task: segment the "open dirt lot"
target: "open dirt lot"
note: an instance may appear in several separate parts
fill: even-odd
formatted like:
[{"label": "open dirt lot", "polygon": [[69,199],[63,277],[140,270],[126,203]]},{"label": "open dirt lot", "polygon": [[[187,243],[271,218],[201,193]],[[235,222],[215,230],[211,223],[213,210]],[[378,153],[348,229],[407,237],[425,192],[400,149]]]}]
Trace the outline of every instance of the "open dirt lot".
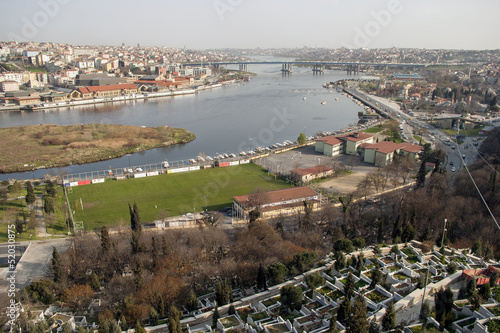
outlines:
[{"label": "open dirt lot", "polygon": [[348,155],[326,156],[320,153],[316,152],[313,145],[285,152],[256,160],[256,163],[267,169],[271,172],[280,174],[289,175],[291,170],[297,168],[307,168],[320,164],[332,168],[334,164],[338,164],[342,163],[347,169],[352,171],[351,174],[330,179],[319,184],[321,188],[329,189],[333,193],[347,194],[353,192],[360,181],[366,174],[376,169],[375,165],[361,162],[360,158]]}]

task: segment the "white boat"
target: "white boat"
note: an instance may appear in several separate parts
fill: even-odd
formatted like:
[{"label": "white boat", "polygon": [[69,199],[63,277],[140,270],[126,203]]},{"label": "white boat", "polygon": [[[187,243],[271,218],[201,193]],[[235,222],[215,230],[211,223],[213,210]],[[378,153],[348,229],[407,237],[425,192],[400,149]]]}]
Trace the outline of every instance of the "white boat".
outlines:
[{"label": "white boat", "polygon": [[321,104],[324,105],[328,102],[325,101],[322,101]]},{"label": "white boat", "polygon": [[243,150],[242,152],[240,152],[241,157],[242,156],[246,156],[246,154]]},{"label": "white boat", "polygon": [[168,168],[169,166],[169,165],[168,161],[164,161],[163,160],[162,165],[164,168]]},{"label": "white boat", "polygon": [[308,98],[304,97],[303,96],[303,100],[306,100]]}]

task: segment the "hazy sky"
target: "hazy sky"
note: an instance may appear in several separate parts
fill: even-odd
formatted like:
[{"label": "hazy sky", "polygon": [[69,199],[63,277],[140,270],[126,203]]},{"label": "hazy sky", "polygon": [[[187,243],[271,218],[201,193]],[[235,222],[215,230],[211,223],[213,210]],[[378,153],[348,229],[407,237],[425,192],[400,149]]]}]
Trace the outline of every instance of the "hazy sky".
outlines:
[{"label": "hazy sky", "polygon": [[460,49],[500,49],[498,18],[500,11],[500,1],[496,0],[327,0],[186,0],[182,1],[164,0],[103,0],[0,0],[0,40],[35,41],[49,41],[82,45],[119,45],[123,42],[127,45],[185,47],[195,49],[218,48],[245,48],[318,47],[337,48],[343,46],[354,48],[403,47]]}]

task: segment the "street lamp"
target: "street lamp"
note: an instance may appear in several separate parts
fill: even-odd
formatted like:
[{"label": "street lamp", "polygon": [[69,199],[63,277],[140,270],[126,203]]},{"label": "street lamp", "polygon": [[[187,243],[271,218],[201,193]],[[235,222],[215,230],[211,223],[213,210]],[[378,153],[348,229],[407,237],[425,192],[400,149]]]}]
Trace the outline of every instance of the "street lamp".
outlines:
[{"label": "street lamp", "polygon": [[128,160],[128,165],[130,168],[130,154],[127,154]]},{"label": "street lamp", "polygon": [[206,212],[208,208],[207,201],[208,195],[204,195],[205,203],[205,210]]},{"label": "street lamp", "polygon": [[443,233],[442,237],[441,248],[443,248],[444,240],[445,233],[446,231],[446,227],[447,219],[444,219],[444,224]]}]

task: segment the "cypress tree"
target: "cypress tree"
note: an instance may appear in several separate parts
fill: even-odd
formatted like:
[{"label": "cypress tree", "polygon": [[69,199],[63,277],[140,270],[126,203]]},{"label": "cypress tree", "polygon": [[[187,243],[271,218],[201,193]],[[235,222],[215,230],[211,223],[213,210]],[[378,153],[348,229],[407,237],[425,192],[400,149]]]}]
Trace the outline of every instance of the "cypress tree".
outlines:
[{"label": "cypress tree", "polygon": [[181,314],[176,307],[172,305],[169,310],[169,316],[168,320],[169,328],[169,333],[182,333],[181,323],[180,325]]},{"label": "cypress tree", "polygon": [[108,252],[111,248],[111,242],[108,229],[104,226],[103,226],[101,230],[101,247],[104,254],[107,254]]},{"label": "cypress tree", "polygon": [[28,181],[26,182],[27,194],[25,198],[27,205],[30,205],[34,203],[36,199],[33,186],[31,183],[31,182]]},{"label": "cypress tree", "polygon": [[212,328],[216,328],[217,326],[217,322],[220,317],[220,315],[218,311],[218,307],[216,303],[216,305],[213,313],[212,320]]},{"label": "cypress tree", "polygon": [[353,296],[354,295],[355,283],[353,275],[350,273],[349,273],[345,284],[344,293],[346,297],[346,298],[350,300]]},{"label": "cypress tree", "polygon": [[388,331],[394,329],[396,326],[396,315],[393,302],[391,302],[386,310],[386,312],[383,317],[382,320],[382,327],[384,331]]},{"label": "cypress tree", "polygon": [[369,324],[367,318],[367,312],[366,303],[362,295],[358,295],[355,299],[352,314],[349,320],[348,319],[348,324],[346,332],[348,333],[352,333],[367,332]]},{"label": "cypress tree", "polygon": [[193,289],[190,289],[188,295],[186,307],[188,310],[189,311],[194,311],[198,309],[199,307],[198,299],[197,298],[195,293]]},{"label": "cypress tree", "polygon": [[66,272],[59,253],[55,247],[53,247],[52,259],[51,261],[52,267],[54,274],[54,282],[60,284],[64,284],[66,280]]},{"label": "cypress tree", "polygon": [[344,296],[343,300],[341,304],[337,313],[337,320],[343,324],[347,324],[346,323],[349,318],[351,314],[351,304],[350,299],[348,299]]},{"label": "cypress tree", "polygon": [[260,290],[266,289],[267,287],[265,272],[264,268],[263,267],[261,262],[259,265],[259,266],[257,274],[257,288]]}]

